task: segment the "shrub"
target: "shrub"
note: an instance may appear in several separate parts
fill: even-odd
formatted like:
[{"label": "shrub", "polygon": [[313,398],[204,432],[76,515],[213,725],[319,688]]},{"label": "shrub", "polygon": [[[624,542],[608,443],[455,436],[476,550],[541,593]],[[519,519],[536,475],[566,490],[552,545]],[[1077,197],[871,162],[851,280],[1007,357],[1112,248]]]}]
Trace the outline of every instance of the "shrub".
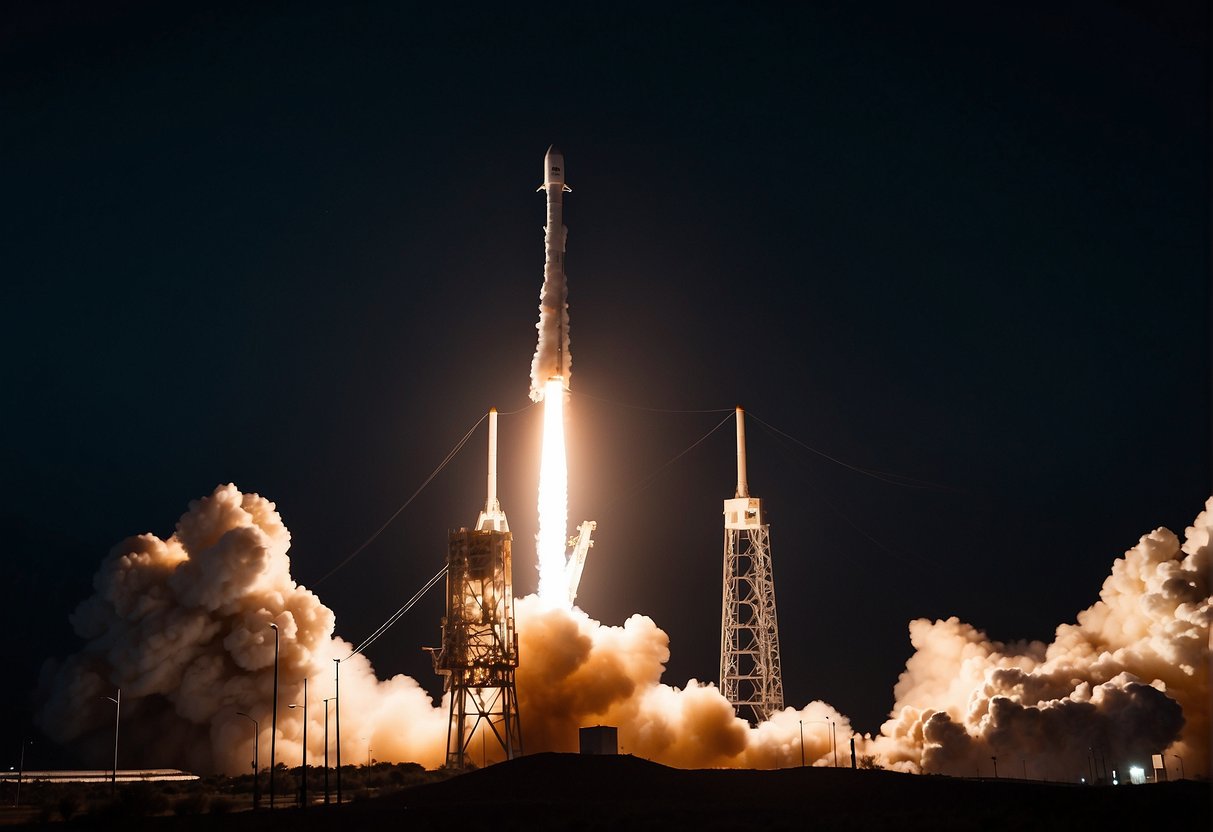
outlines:
[{"label": "shrub", "polygon": [[199,792],[195,792],[179,799],[174,803],[173,810],[174,814],[183,816],[188,815],[198,815],[205,812],[209,803],[208,796]]},{"label": "shrub", "polygon": [[79,796],[73,792],[67,792],[58,800],[58,810],[60,815],[64,821],[68,821],[78,813],[81,808],[82,802]]}]

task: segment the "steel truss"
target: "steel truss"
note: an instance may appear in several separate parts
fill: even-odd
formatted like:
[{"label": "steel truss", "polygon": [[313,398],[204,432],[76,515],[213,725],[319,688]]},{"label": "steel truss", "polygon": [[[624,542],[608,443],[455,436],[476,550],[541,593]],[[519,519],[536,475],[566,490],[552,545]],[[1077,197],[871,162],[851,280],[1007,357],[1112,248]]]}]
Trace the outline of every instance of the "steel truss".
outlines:
[{"label": "steel truss", "polygon": [[784,707],[777,618],[768,525],[760,525],[752,529],[725,529],[721,658],[721,691],[742,717],[747,708],[754,723],[764,721]]},{"label": "steel truss", "polygon": [[447,612],[443,625],[443,645],[434,657],[436,671],[446,676],[446,690],[451,694],[446,761],[448,767],[463,768],[469,760],[469,747],[477,734],[495,739],[509,760],[523,753],[515,678],[518,656],[512,594],[511,535],[508,531],[460,529],[449,534],[447,586]]}]

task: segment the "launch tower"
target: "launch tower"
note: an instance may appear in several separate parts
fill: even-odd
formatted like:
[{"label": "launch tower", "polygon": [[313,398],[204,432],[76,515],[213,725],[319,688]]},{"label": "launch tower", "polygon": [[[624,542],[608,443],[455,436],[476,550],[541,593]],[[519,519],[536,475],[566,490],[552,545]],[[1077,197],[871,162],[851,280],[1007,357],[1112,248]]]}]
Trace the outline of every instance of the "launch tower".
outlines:
[{"label": "launch tower", "polygon": [[489,459],[488,496],[474,531],[464,528],[449,533],[446,592],[446,615],[443,621],[442,646],[434,652],[435,670],[446,677],[446,690],[451,694],[446,761],[448,767],[463,768],[468,758],[469,747],[479,732],[485,739],[494,739],[510,759],[523,754],[515,679],[518,657],[512,589],[511,534],[496,495],[496,439],[497,413],[494,408],[489,415]]},{"label": "launch tower", "polygon": [[757,722],[765,721],[784,707],[776,608],[768,525],[763,522],[761,500],[748,493],[743,409],[736,408],[737,459],[738,478],[735,497],[724,501],[725,540],[724,545],[720,690],[739,715]]}]

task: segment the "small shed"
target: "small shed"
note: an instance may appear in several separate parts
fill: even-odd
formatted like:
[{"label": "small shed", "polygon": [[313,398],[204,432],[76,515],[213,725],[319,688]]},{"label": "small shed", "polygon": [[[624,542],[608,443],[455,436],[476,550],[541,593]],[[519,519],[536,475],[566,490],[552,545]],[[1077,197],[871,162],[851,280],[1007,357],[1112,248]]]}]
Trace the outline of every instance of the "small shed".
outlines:
[{"label": "small shed", "polygon": [[579,728],[580,754],[585,755],[618,755],[618,728],[613,726],[593,726]]}]

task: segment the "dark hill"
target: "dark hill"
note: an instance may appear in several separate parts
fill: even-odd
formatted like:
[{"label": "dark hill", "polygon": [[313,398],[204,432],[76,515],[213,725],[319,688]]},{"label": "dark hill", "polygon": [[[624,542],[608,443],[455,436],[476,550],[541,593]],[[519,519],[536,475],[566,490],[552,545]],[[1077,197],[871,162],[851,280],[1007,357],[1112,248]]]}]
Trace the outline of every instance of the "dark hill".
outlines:
[{"label": "dark hill", "polygon": [[1208,784],[1187,782],[1140,786],[1088,787],[1009,780],[972,780],[845,769],[797,768],[769,771],[733,770],[676,770],[633,757],[585,757],[568,754],[537,754],[382,798],[359,801],[344,806],[228,815],[223,817],[165,818],[123,824],[123,829],[197,830],[359,830],[382,829],[417,830],[482,829],[498,832],[513,830],[794,830],[999,830],[1154,829],[1162,822],[1170,830],[1210,829],[1210,790]]}]

